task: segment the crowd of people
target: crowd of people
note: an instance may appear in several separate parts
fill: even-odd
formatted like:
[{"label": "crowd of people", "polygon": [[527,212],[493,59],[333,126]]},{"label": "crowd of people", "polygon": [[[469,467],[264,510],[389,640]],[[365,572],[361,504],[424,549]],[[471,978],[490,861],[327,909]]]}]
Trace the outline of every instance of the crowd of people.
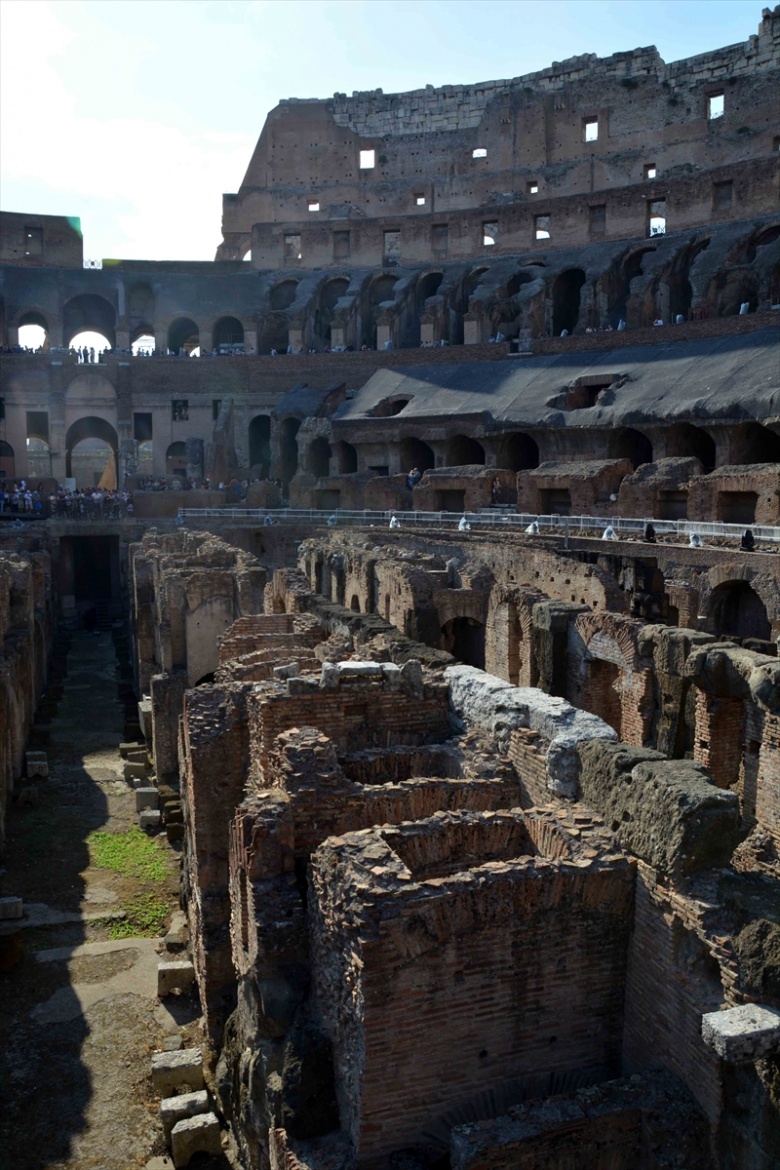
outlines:
[{"label": "crowd of people", "polygon": [[47,494],[41,483],[33,487],[23,479],[9,484],[0,483],[0,513],[14,514],[29,519],[56,517],[66,518],[117,519],[133,514],[133,497],[129,491],[115,491],[98,488],[88,489],[77,488],[72,490],[61,487]]}]

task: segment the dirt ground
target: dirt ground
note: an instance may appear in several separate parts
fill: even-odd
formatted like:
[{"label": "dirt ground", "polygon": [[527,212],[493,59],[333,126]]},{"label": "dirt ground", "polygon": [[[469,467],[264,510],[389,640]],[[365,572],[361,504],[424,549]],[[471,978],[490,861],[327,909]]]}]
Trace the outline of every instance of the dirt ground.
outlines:
[{"label": "dirt ground", "polygon": [[[150,1058],[167,1037],[180,1036],[184,1047],[202,1045],[198,1004],[189,998],[156,999],[156,967],[164,948],[160,938],[110,937],[133,929],[126,916],[135,901],[153,896],[157,905],[163,900],[170,914],[178,908],[178,856],[162,837],[157,838],[166,874],[156,882],[98,867],[91,861],[86,837],[95,830],[124,834],[136,821],[134,791],[125,781],[117,744],[123,739],[124,709],[117,696],[117,666],[111,634],[74,633],[64,694],[51,725],[48,780],[40,781],[38,807],[10,806],[4,892],[24,897],[27,926],[22,931],[23,959],[0,979],[0,1170],[137,1170],[166,1152],[159,1119],[159,1102],[150,1083]],[[228,1159],[192,1160],[191,1166],[230,1170]]]}]

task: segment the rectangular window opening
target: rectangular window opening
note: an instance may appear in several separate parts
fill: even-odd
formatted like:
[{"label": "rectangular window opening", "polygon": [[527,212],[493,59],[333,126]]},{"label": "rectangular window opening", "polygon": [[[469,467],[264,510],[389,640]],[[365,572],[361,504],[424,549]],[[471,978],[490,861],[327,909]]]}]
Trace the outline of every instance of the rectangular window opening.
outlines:
[{"label": "rectangular window opening", "polygon": [[300,260],[302,257],[301,242],[301,238],[300,234],[284,234],[284,256],[286,260]]},{"label": "rectangular window opening", "polygon": [[151,412],[135,412],[133,418],[133,437],[136,441],[143,442],[152,440],[153,434],[153,417]]},{"label": "rectangular window opening", "polygon": [[527,194],[532,195],[537,194],[539,190],[538,181],[529,181],[527,184]]},{"label": "rectangular window opening", "polygon": [[483,147],[475,147],[472,152],[472,158],[474,159],[487,157],[487,149]]},{"label": "rectangular window opening", "polygon": [[589,225],[591,238],[599,238],[604,236],[606,232],[606,205],[597,205],[589,207]]},{"label": "rectangular window opening", "polygon": [[483,246],[488,247],[495,245],[498,234],[498,223],[493,221],[483,223]]},{"label": "rectangular window opening", "polygon": [[350,235],[349,231],[338,231],[333,233],[333,256],[334,260],[343,260],[349,258],[350,254]]},{"label": "rectangular window opening", "polygon": [[316,201],[309,201],[308,208],[309,212],[319,212],[320,208],[320,202],[315,200]]},{"label": "rectangular window opening", "polygon": [[654,200],[647,203],[647,236],[655,236],[665,234],[666,230],[666,209],[665,200]]},{"label": "rectangular window opening", "polygon": [[360,150],[359,161],[359,166],[361,170],[369,170],[375,168],[375,163],[376,153],[374,149]]},{"label": "rectangular window opening", "polygon": [[432,231],[432,249],[434,257],[438,259],[446,258],[448,253],[448,224],[441,224],[439,225],[434,225]]},{"label": "rectangular window opening", "polygon": [[425,195],[419,194],[415,196],[415,205],[419,207],[426,205],[426,199]]},{"label": "rectangular window opening", "polygon": [[222,399],[212,399],[212,417],[213,421],[217,420],[221,411],[222,403]]},{"label": "rectangular window opening", "polygon": [[732,205],[733,193],[733,183],[730,181],[717,182],[713,184],[713,210],[717,211],[721,211],[730,209]]},{"label": "rectangular window opening", "polygon": [[725,99],[723,91],[712,94],[708,97],[708,103],[707,112],[708,120],[714,120],[723,117],[725,109]]},{"label": "rectangular window opening", "polygon": [[384,231],[384,258],[383,262],[384,266],[396,266],[400,263],[401,249],[401,235],[400,230]]},{"label": "rectangular window opening", "polygon": [[188,400],[172,400],[171,407],[171,415],[172,421],[188,421]]},{"label": "rectangular window opening", "polygon": [[592,117],[583,119],[584,142],[594,142],[598,140],[599,132],[598,117]]},{"label": "rectangular window opening", "polygon": [[535,217],[534,222],[534,238],[537,240],[546,240],[551,238],[550,225],[550,215],[540,215]]},{"label": "rectangular window opening", "polygon": [[656,178],[657,174],[657,170],[656,165],[652,163],[649,163],[644,165],[644,178],[647,180],[651,180]]}]

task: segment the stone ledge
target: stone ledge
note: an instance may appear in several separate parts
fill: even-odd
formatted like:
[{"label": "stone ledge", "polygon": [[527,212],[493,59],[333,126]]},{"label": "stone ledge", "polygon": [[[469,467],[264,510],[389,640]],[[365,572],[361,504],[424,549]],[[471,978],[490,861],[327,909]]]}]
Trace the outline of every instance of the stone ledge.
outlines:
[{"label": "stone ledge", "polygon": [[704,1014],[702,1018],[702,1038],[722,1059],[730,1063],[746,1063],[780,1052],[780,1011],[757,1004],[745,1004],[727,1010]]}]

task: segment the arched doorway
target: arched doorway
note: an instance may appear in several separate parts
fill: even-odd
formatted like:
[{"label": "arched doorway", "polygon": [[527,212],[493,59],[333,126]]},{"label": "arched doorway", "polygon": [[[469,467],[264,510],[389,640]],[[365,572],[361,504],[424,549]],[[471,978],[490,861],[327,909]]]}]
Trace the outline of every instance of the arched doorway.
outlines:
[{"label": "arched doorway", "polygon": [[741,425],[738,429],[734,444],[734,463],[744,464],[780,463],[780,435],[761,424],[752,422]]},{"label": "arched doorway", "polygon": [[11,445],[4,440],[0,440],[0,484],[7,484],[13,481],[15,477],[15,462],[14,451]]},{"label": "arched doorway", "polygon": [[421,471],[435,468],[435,456],[433,450],[428,444],[417,438],[404,438],[400,444],[399,455],[402,470],[409,471],[416,467]]},{"label": "arched doorway", "polygon": [[298,470],[298,451],[297,434],[300,427],[300,420],[295,418],[287,418],[282,423],[280,429],[280,477],[285,487],[287,486]]},{"label": "arched doorway", "polygon": [[290,307],[296,298],[298,285],[299,281],[292,279],[288,279],[281,282],[271,289],[269,296],[269,302],[271,310],[284,310]]},{"label": "arched doorway", "polygon": [[483,669],[485,664],[485,627],[474,619],[461,615],[450,620],[441,627],[441,647],[453,655],[459,662]]},{"label": "arched doorway", "polygon": [[375,349],[377,344],[377,323],[381,304],[392,299],[394,290],[399,278],[390,276],[381,276],[373,281],[370,286],[366,297],[363,315],[362,344],[371,349]]},{"label": "arched doorway", "polygon": [[769,642],[771,635],[771,627],[764,603],[749,583],[743,580],[723,582],[712,591],[707,622],[708,631],[718,636],[725,635],[740,639],[753,638]]},{"label": "arched doorway", "polygon": [[[94,487],[107,467],[112,453],[116,464],[118,445],[117,434],[113,426],[102,418],[91,416],[80,419],[71,425],[66,436],[66,476],[75,478],[78,487]],[[81,447],[80,452],[75,449]]]},{"label": "arched doorway", "polygon": [[581,291],[586,279],[584,271],[580,269],[571,269],[560,274],[556,279],[553,285],[553,318],[552,327],[554,336],[560,336],[565,329],[571,335],[574,331],[579,320]]},{"label": "arched doorway", "polygon": [[538,445],[532,437],[522,432],[518,432],[503,435],[499,438],[497,446],[497,467],[517,472],[537,468],[539,464],[539,452]]},{"label": "arched doorway", "polygon": [[109,348],[113,348],[116,343],[115,325],[116,315],[114,307],[103,297],[95,294],[84,294],[70,299],[64,306],[63,315],[63,339],[66,346],[78,346],[77,336],[86,332],[98,334],[105,339]]},{"label": "arched doorway", "polygon": [[244,342],[244,327],[236,317],[226,316],[218,320],[214,326],[213,333],[213,347],[219,351],[223,347],[227,349],[234,346],[242,346]]},{"label": "arched doorway", "polygon": [[18,344],[26,349],[33,350],[43,349],[46,345],[48,334],[48,324],[46,318],[39,312],[31,311],[23,314],[19,319],[18,332]]},{"label": "arched doorway", "polygon": [[170,323],[167,336],[168,349],[173,353],[190,355],[200,347],[199,334],[199,329],[197,325],[191,318],[179,317]]},{"label": "arched doorway", "polygon": [[357,472],[358,468],[358,460],[356,448],[351,444],[343,440],[336,443],[333,448],[334,453],[336,457],[339,474],[352,474]]},{"label": "arched doorway", "polygon": [[330,473],[330,462],[332,453],[330,443],[323,437],[317,437],[310,445],[307,458],[309,472],[317,478],[327,477]]},{"label": "arched doorway", "polygon": [[350,279],[342,277],[327,280],[321,288],[317,299],[318,303],[314,316],[314,343],[323,346],[332,344],[331,325],[338,300],[345,295],[349,287]]},{"label": "arched doorway", "polygon": [[666,450],[667,457],[694,457],[699,459],[705,472],[709,472],[714,469],[716,462],[716,445],[710,434],[701,428],[688,423],[681,423],[673,426],[668,434]]},{"label": "arched doorway", "polygon": [[271,420],[269,415],[259,415],[252,419],[249,426],[249,437],[250,467],[257,470],[258,477],[262,479],[268,478],[270,467],[270,446]]},{"label": "arched doorway", "polygon": [[630,460],[634,471],[643,464],[652,463],[653,459],[652,443],[646,435],[632,428],[621,428],[609,436],[609,452],[611,458],[620,459],[624,458]]},{"label": "arched doorway", "polygon": [[186,477],[186,444],[182,440],[169,445],[166,452],[166,476]]},{"label": "arched doorway", "polygon": [[445,465],[449,467],[469,465],[485,465],[485,454],[484,449],[478,441],[465,435],[457,435],[450,438],[446,443],[445,458]]},{"label": "arched doorway", "polygon": [[273,352],[280,354],[286,353],[289,343],[289,325],[286,313],[276,312],[268,315],[263,321],[258,344],[259,352],[266,354]]}]

